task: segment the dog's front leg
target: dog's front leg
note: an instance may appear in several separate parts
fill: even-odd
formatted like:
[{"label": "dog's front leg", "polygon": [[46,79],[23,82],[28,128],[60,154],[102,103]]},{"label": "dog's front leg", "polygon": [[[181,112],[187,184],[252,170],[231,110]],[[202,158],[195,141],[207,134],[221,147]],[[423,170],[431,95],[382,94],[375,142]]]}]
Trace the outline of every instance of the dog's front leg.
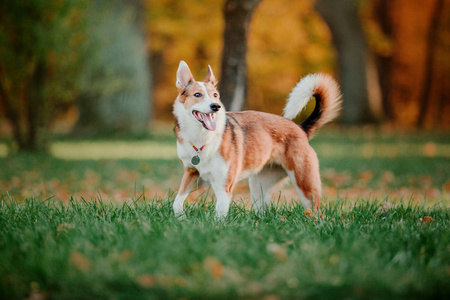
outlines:
[{"label": "dog's front leg", "polygon": [[174,210],[175,216],[179,217],[183,215],[183,204],[186,198],[189,194],[191,191],[195,183],[199,176],[199,172],[196,169],[192,168],[187,168],[184,173],[178,193],[173,204],[173,208]]},{"label": "dog's front leg", "polygon": [[221,219],[226,217],[228,213],[230,204],[231,202],[231,194],[227,194],[224,190],[218,190],[214,189],[217,200],[216,207],[216,218],[217,218]]},{"label": "dog's front leg", "polygon": [[228,213],[234,187],[236,179],[236,173],[233,168],[228,170],[228,176],[225,180],[216,178],[217,179],[210,183],[215,193],[217,202],[216,203],[216,218],[222,219],[226,217]]}]

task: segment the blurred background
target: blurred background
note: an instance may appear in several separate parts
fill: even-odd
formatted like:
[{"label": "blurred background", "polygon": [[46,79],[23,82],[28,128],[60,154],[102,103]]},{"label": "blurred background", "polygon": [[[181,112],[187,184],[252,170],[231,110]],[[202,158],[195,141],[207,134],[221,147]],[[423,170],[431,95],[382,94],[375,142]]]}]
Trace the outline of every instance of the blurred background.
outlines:
[{"label": "blurred background", "polygon": [[[209,63],[218,79],[221,97],[228,110],[251,109],[281,114],[287,96],[302,76],[312,72],[326,72],[337,78],[342,87],[344,106],[338,123],[343,125],[324,134],[331,139],[344,131],[345,137],[374,138],[374,132],[396,136],[396,132],[411,132],[418,140],[393,149],[384,146],[364,148],[373,156],[393,151],[395,157],[408,150],[421,156],[442,158],[439,164],[448,166],[448,130],[450,126],[450,0],[131,0],[3,0],[0,4],[0,157],[22,152],[49,153],[60,159],[134,159],[161,160],[155,165],[138,164],[143,173],[157,174],[154,167],[168,170],[158,181],[174,175],[170,173],[177,163],[172,132],[172,105],[176,96],[175,75],[180,60],[186,60],[197,80],[203,80]],[[39,172],[43,172],[42,157],[26,157],[20,164],[10,156],[4,163],[2,176],[5,190],[14,190],[13,178],[16,170],[38,164]],[[105,139],[147,140],[148,144],[108,144]],[[442,170],[438,190],[449,189],[448,171]],[[17,173],[19,190],[27,184],[19,182],[38,175]],[[97,180],[85,167],[78,178]],[[130,182],[140,176],[120,173],[119,178],[130,176]],[[314,105],[313,101],[301,117],[307,116]],[[363,170],[357,169],[358,175],[375,166],[369,165]],[[356,131],[363,125],[370,129],[366,132]],[[433,140],[433,133],[440,136]]]},{"label": "blurred background", "polygon": [[[111,0],[80,1],[72,0],[20,1],[4,0],[0,6],[0,119],[2,136],[13,136],[18,148],[46,150],[48,129],[79,135],[126,134],[143,134],[151,121],[171,121],[171,104],[176,96],[174,82],[176,69],[180,60],[187,61],[196,77],[203,79],[209,63],[219,79],[222,98],[229,110],[252,109],[280,114],[288,94],[299,79],[307,73],[324,72],[333,74],[341,83],[344,96],[344,108],[340,122],[346,124],[387,123],[400,128],[431,128],[448,129],[450,125],[449,77],[450,53],[449,0],[410,1],[406,0],[298,0],[195,0]],[[235,87],[244,86],[244,96],[234,95]]]}]

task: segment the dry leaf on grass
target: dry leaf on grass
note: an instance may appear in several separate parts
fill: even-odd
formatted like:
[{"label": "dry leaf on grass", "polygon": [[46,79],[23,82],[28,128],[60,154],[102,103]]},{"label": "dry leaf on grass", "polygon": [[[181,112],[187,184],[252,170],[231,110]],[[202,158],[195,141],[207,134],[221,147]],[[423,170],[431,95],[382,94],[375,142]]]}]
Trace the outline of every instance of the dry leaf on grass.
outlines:
[{"label": "dry leaf on grass", "polygon": [[280,245],[276,243],[271,243],[267,245],[266,248],[268,252],[273,254],[274,256],[283,261],[286,261],[287,259],[287,252],[285,248]]},{"label": "dry leaf on grass", "polygon": [[137,279],[138,284],[142,286],[143,287],[148,288],[154,286],[154,285],[156,282],[156,280],[154,276],[147,274],[143,274],[145,275],[140,275]]},{"label": "dry leaf on grass", "polygon": [[92,263],[89,259],[88,259],[82,254],[76,251],[75,251],[71,253],[70,260],[75,267],[80,270],[87,271],[90,269],[91,269]]},{"label": "dry leaf on grass", "polygon": [[419,219],[419,224],[429,224],[435,221],[434,218],[433,218],[430,216],[426,216],[424,217]]},{"label": "dry leaf on grass", "polygon": [[220,261],[213,257],[207,257],[204,261],[203,263],[204,267],[213,277],[218,279],[223,277],[223,269],[224,269],[223,265]]}]

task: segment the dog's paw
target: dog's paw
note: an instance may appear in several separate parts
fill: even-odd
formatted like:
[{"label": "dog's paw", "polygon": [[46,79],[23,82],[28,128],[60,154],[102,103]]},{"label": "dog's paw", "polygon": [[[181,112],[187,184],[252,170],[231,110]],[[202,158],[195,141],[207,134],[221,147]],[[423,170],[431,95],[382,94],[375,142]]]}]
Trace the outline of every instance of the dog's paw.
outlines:
[{"label": "dog's paw", "polygon": [[182,213],[175,213],[175,216],[177,220],[185,220],[186,218],[186,216],[184,212],[180,212]]},{"label": "dog's paw", "polygon": [[221,222],[225,220],[227,216],[227,214],[220,214],[216,213],[214,217],[214,220],[217,221]]}]

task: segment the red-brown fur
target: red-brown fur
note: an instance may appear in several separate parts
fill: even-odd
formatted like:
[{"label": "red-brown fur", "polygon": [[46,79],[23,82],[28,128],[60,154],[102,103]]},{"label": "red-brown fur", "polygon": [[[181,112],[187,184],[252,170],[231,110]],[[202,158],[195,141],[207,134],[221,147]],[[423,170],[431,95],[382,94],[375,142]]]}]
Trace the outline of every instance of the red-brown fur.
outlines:
[{"label": "red-brown fur", "polygon": [[227,125],[219,151],[225,161],[229,162],[229,172],[226,184],[226,190],[230,195],[238,178],[239,173],[247,171],[257,173],[267,164],[275,164],[294,172],[299,187],[308,199],[313,199],[313,207],[318,210],[320,202],[321,190],[320,177],[311,175],[318,171],[318,160],[316,154],[309,144],[307,135],[297,124],[280,116],[254,111],[244,111],[246,112],[227,113]]},{"label": "red-brown fur", "polygon": [[[259,211],[269,199],[274,186],[284,177],[289,176],[293,182],[304,205],[319,210],[320,206],[321,188],[318,157],[309,144],[309,140],[318,128],[332,119],[337,115],[340,105],[340,93],[337,84],[331,77],[321,74],[308,75],[301,80],[293,90],[286,105],[284,117],[256,111],[226,112],[222,109],[213,111],[212,107],[221,104],[216,87],[217,83],[210,67],[203,83],[195,81],[188,67],[184,62],[180,62],[176,83],[179,93],[174,105],[175,123],[175,132],[177,137],[180,160],[185,166],[185,171],[178,194],[174,202],[174,208],[176,215],[182,214],[183,202],[199,176],[206,176],[211,183],[218,199],[216,213],[220,217],[226,215],[233,190],[238,180],[250,176],[250,192],[255,193],[254,204],[255,210]],[[294,118],[312,96],[316,96],[316,106],[311,116],[301,124],[296,124],[289,119]],[[196,153],[202,156],[200,164],[194,166],[190,159],[195,155],[192,149],[192,142],[196,142],[198,147],[205,144],[211,150]],[[198,118],[199,109],[203,110],[200,122]],[[261,186],[261,192],[257,189]]]},{"label": "red-brown fur", "polygon": [[185,172],[183,176],[179,191],[179,193],[184,193],[191,188],[195,183],[199,176],[199,172],[196,169],[192,168],[185,168]]}]

